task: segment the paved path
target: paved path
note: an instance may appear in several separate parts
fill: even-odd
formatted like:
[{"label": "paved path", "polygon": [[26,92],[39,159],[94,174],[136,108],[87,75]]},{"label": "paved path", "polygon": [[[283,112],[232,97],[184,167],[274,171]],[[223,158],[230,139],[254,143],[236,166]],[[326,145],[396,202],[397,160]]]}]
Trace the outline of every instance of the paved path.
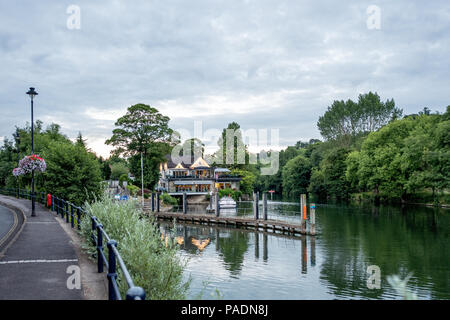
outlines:
[{"label": "paved path", "polygon": [[5,207],[1,206],[0,207],[0,252],[2,247],[6,245],[10,237],[10,235],[14,230],[17,225],[18,222],[17,213]]},{"label": "paved path", "polygon": [[[57,221],[55,215],[36,202],[36,217],[31,217],[31,205],[30,201],[0,195],[0,215],[3,211],[3,218],[0,218],[0,225],[6,224],[0,227],[0,232],[7,229],[11,218],[6,216],[4,205],[13,206],[22,210],[26,218],[21,232],[0,257],[0,300],[7,299],[43,299],[47,300],[60,299],[64,300],[83,299],[82,290],[77,288],[69,289],[67,283],[69,277],[73,275],[73,271],[68,274],[68,266],[76,266],[69,269],[77,269],[78,263],[77,256],[73,245],[69,237]],[[21,211],[16,210],[18,217]],[[76,283],[70,280],[71,284]]]}]

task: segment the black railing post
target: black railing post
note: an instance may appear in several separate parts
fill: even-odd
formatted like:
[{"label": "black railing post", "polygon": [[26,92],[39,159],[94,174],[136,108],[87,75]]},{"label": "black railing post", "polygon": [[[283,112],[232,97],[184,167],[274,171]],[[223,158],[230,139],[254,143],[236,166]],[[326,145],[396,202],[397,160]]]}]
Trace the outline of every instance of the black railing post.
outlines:
[{"label": "black railing post", "polygon": [[98,273],[102,273],[104,271],[103,267],[104,263],[103,258],[103,236],[102,229],[100,229],[104,226],[101,224],[97,224],[96,222],[97,236],[97,258]]},{"label": "black railing post", "polygon": [[72,202],[71,205],[71,228],[74,228],[74,208]]},{"label": "black railing post", "polygon": [[81,218],[81,212],[80,207],[77,207],[77,226],[78,230],[81,230],[80,222]]},{"label": "black railing post", "polygon": [[152,192],[151,197],[151,211],[154,212],[155,208],[155,196],[154,192]]},{"label": "black railing post", "polygon": [[91,217],[92,227],[92,231],[93,233],[96,229],[96,217],[94,216]]},{"label": "black railing post", "polygon": [[156,211],[159,212],[160,212],[160,196],[159,191],[156,195]]},{"label": "black railing post", "polygon": [[143,288],[134,286],[129,289],[126,294],[126,300],[145,300],[146,295],[144,290]]},{"label": "black railing post", "polygon": [[70,215],[69,210],[69,203],[70,202],[66,201],[66,222],[69,223],[69,213]]},{"label": "black railing post", "polygon": [[115,240],[111,240],[107,242],[108,252],[108,272],[107,276],[108,280],[108,290],[109,300],[119,300],[116,298],[118,298],[115,291],[115,287],[113,282],[115,281],[117,277],[116,266],[116,258],[114,250],[113,251],[112,246],[116,246],[117,242]]}]

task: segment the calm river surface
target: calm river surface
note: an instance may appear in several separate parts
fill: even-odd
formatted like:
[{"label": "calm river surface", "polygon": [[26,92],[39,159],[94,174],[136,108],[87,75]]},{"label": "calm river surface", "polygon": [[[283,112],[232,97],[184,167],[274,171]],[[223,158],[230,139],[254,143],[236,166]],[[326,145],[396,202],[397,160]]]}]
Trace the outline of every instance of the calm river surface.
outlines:
[{"label": "calm river surface", "polygon": [[[316,205],[316,226],[318,235],[298,238],[211,226],[203,227],[178,224],[177,235],[185,239],[181,253],[188,261],[185,277],[192,276],[192,281],[189,299],[195,299],[203,292],[202,299],[218,299],[216,288],[224,299],[401,299],[386,280],[387,276],[396,274],[403,278],[412,273],[408,287],[422,299],[450,299],[450,210],[414,206],[396,207],[376,207]],[[269,217],[299,221],[299,207],[298,203],[278,202],[269,202]],[[381,273],[381,289],[371,289],[367,287],[368,274],[367,267],[371,265],[379,266]],[[238,215],[250,214],[251,203],[239,203]]]}]

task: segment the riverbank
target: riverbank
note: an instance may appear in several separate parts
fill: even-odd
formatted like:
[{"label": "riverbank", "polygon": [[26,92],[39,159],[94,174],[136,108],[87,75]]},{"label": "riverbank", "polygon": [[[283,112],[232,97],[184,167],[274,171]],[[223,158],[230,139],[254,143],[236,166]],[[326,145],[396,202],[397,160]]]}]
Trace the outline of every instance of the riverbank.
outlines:
[{"label": "riverbank", "polygon": [[[407,200],[403,200],[396,198],[391,198],[386,195],[378,195],[380,203],[391,204],[396,204],[419,205],[431,207],[450,208],[450,192],[446,191],[439,194],[433,196],[433,193],[429,191],[424,191],[408,196]],[[359,202],[374,203],[376,202],[376,195],[372,192],[363,192],[359,193],[354,193],[350,195],[350,201],[357,203]]]}]

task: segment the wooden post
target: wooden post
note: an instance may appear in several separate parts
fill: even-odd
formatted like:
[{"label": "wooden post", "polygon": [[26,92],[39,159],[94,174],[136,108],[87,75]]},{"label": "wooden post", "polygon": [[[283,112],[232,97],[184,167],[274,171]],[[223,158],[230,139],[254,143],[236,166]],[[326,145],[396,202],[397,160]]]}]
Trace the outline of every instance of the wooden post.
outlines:
[{"label": "wooden post", "polygon": [[259,233],[257,232],[254,233],[255,239],[255,258],[258,259],[259,259]]},{"label": "wooden post", "polygon": [[[219,229],[216,229],[215,231],[216,235],[215,244],[216,248],[215,246],[216,251],[219,251],[219,245],[220,233]],[[186,239],[185,241],[187,241]]]},{"label": "wooden post", "polygon": [[311,266],[315,266],[316,262],[315,245],[315,237],[310,237],[310,256]]},{"label": "wooden post", "polygon": [[183,192],[183,214],[186,214],[187,212],[187,199],[186,192]]},{"label": "wooden post", "polygon": [[253,196],[253,207],[254,219],[257,220],[259,219],[258,208],[258,193],[255,193],[254,191]]},{"label": "wooden post", "polygon": [[156,211],[159,212],[160,212],[160,195],[158,191],[156,194]]},{"label": "wooden post", "polygon": [[263,194],[263,219],[266,220],[267,220],[268,209],[267,206],[267,194],[265,191]]},{"label": "wooden post", "polygon": [[306,220],[307,216],[306,211],[306,196],[305,194],[301,194],[300,197],[301,215],[301,230],[302,234],[305,234],[306,232]]},{"label": "wooden post", "polygon": [[266,262],[267,262],[268,258],[268,246],[267,241],[268,243],[268,237],[266,233],[264,233],[263,236],[263,261]]},{"label": "wooden post", "polygon": [[216,190],[215,195],[215,207],[216,217],[219,217],[220,213],[220,207],[219,198],[219,194]]},{"label": "wooden post", "polygon": [[313,203],[311,203],[310,208],[310,235],[315,235],[315,204]]},{"label": "wooden post", "polygon": [[307,272],[307,245],[306,236],[302,236],[301,243],[301,253],[302,257],[301,260],[302,274],[306,274]]}]

